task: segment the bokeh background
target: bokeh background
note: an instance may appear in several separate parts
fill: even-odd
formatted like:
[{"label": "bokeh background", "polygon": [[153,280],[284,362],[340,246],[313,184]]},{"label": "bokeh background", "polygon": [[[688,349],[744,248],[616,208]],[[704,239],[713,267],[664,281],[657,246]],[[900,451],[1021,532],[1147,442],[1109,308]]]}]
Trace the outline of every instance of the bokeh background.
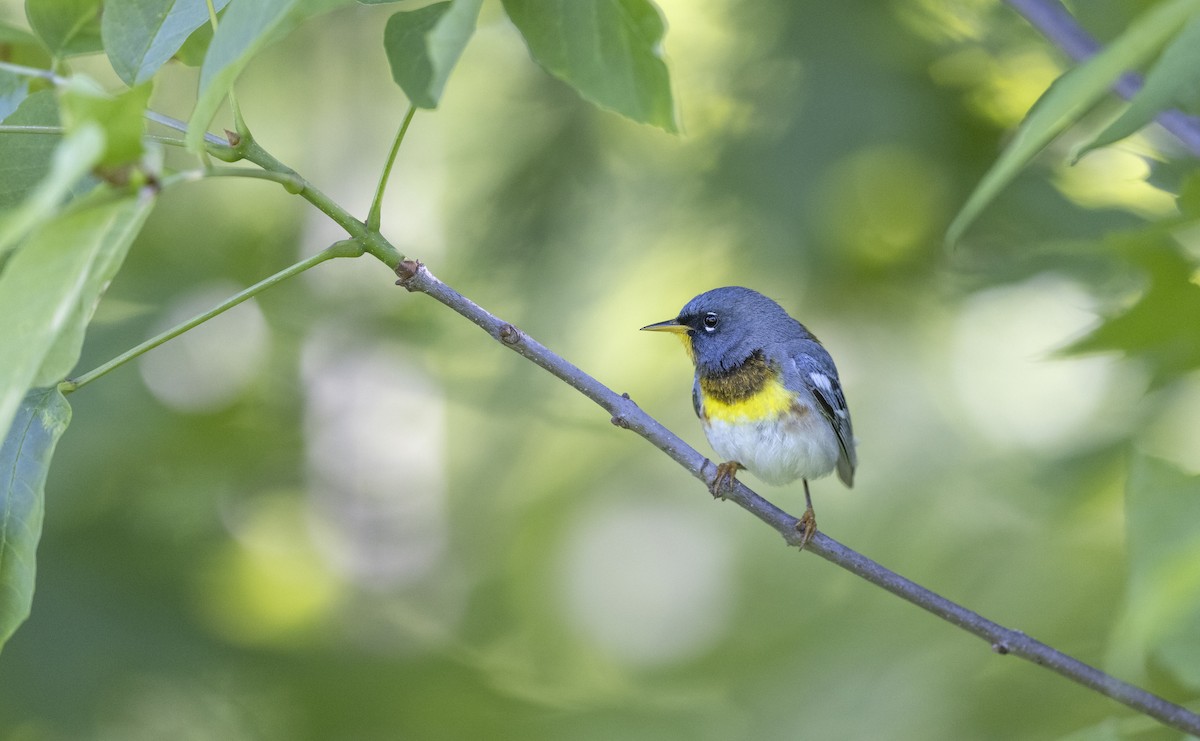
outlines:
[{"label": "bokeh background", "polygon": [[[75,416],[52,467],[33,614],[0,658],[0,730],[7,739],[940,739],[1177,738],[1109,701],[1011,657],[812,556],[799,555],[734,505],[714,502],[701,485],[638,437],[612,427],[603,411],[429,299],[394,288],[389,270],[365,257],[324,264],[70,396]],[[490,3],[437,112],[418,114],[401,151],[384,210],[384,234],[440,277],[638,403],[708,454],[690,403],[691,370],[677,343],[636,329],[673,316],[691,296],[718,285],[749,285],[777,299],[821,338],[838,361],[860,442],[856,488],[823,479],[813,489],[823,531],[973,610],[1182,702],[1198,694],[1122,645],[1127,575],[1123,492],[1129,456],[1148,454],[1200,471],[1200,382],[1186,381],[1155,397],[1146,368],[1114,356],[1063,355],[1129,288],[1128,268],[1105,252],[1106,239],[1173,215],[1173,143],[1153,130],[1066,166],[1070,135],[1018,179],[954,250],[942,248],[943,229],[1036,97],[1067,65],[1062,55],[995,0],[660,0],[670,26],[665,44],[685,133],[677,138],[593,108],[536,67],[498,5]],[[270,183],[222,179],[167,191],[102,305],[80,364],[83,371],[342,236],[324,216]],[[406,102],[390,78],[382,46],[383,22],[398,6],[356,6],[311,22],[253,63],[238,88],[245,117],[265,147],[363,217]],[[1074,8],[1092,33],[1111,39],[1146,2],[1098,0]],[[153,107],[186,119],[197,71],[178,66],[161,77]],[[798,486],[760,492],[795,513],[803,506]],[[77,63],[104,81],[116,80],[102,58]],[[3,0],[0,17],[23,24],[21,3]]]}]

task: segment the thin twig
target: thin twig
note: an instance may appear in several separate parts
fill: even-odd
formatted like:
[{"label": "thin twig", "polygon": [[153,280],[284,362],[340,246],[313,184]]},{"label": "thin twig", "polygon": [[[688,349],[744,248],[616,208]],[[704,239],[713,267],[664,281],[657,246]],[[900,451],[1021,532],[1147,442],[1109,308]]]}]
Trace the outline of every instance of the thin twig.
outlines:
[{"label": "thin twig", "polygon": [[[1058,0],[1004,0],[1048,39],[1075,61],[1081,61],[1095,55],[1101,48],[1101,44],[1087,32]],[[1161,126],[1172,134],[1196,157],[1200,157],[1200,118],[1185,114],[1174,108],[1160,112],[1156,119]],[[1120,96],[1129,100],[1143,87],[1141,77],[1134,73],[1127,73],[1117,80],[1113,88]]]},{"label": "thin twig", "polygon": [[364,250],[357,240],[346,240],[335,243],[321,252],[300,261],[237,293],[208,310],[189,319],[157,335],[124,352],[94,369],[74,378],[63,381],[58,387],[62,393],[69,394],[149,351],[235,307],[265,290],[333,258],[362,256]]},{"label": "thin twig", "polygon": [[[995,653],[1016,655],[1045,667],[1181,731],[1200,736],[1200,715],[1116,678],[1060,652],[1020,632],[999,625],[903,577],[818,531],[805,549],[987,641]],[[423,265],[406,259],[397,266],[398,284],[410,291],[425,293],[479,326],[496,340],[558,377],[610,413],[613,425],[632,430],[649,441],[706,484],[711,485],[716,473],[716,466],[639,407],[626,395],[619,395],[514,326],[494,316],[436,278]],[[799,546],[802,535],[796,528],[799,521],[739,482],[726,497],[776,530],[789,545]]]}]

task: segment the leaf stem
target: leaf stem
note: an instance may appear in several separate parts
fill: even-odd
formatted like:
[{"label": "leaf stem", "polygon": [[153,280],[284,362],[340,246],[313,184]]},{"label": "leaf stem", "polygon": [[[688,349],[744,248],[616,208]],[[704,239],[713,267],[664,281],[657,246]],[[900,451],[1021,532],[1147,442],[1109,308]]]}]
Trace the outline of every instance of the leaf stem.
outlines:
[{"label": "leaf stem", "polygon": [[52,135],[63,135],[65,131],[63,127],[57,126],[25,125],[0,125],[0,134],[29,134]]},{"label": "leaf stem", "polygon": [[411,105],[396,135],[382,173],[374,198],[366,223],[367,228],[372,231],[379,231],[381,222],[382,200],[398,151],[417,109],[415,105]]},{"label": "leaf stem", "polygon": [[[6,125],[0,124],[0,134],[18,134],[51,135],[61,136],[67,132],[60,126],[16,125]],[[143,134],[143,139],[160,143],[171,146],[185,147],[186,143],[183,139],[153,134]]]},{"label": "leaf stem", "polygon": [[371,229],[363,222],[359,220],[291,168],[285,165],[264,149],[252,137],[243,136],[233,150],[237,156],[260,166],[266,171],[280,174],[292,179],[293,187],[288,188],[289,192],[300,195],[342,227],[352,238],[360,243],[365,251],[394,269],[405,257],[375,229]]},{"label": "leaf stem", "polygon": [[261,292],[330,259],[342,257],[358,257],[365,252],[359,240],[345,240],[336,243],[317,254],[296,263],[230,297],[211,309],[167,330],[124,352],[98,367],[78,377],[61,382],[58,388],[63,394],[68,394],[101,377],[150,350],[209,320],[242,303]]},{"label": "leaf stem", "polygon": [[[180,120],[151,110],[145,110],[144,117],[148,120],[178,131],[186,133],[188,124]],[[228,142],[220,137],[207,131],[204,136],[206,144],[210,145],[210,151],[219,158],[226,159],[230,146]],[[212,147],[216,147],[219,151],[212,151]]]},{"label": "leaf stem", "polygon": [[0,71],[6,71],[20,76],[29,77],[33,77],[49,81],[58,86],[66,83],[66,78],[61,77],[51,70],[47,70],[15,64],[8,62],[0,61]]},{"label": "leaf stem", "polygon": [[176,183],[198,181],[208,177],[227,177],[255,179],[279,183],[290,192],[297,192],[304,187],[303,180],[295,175],[242,167],[228,167],[214,166],[209,168],[189,170],[175,173],[163,179],[163,186],[167,187]]}]

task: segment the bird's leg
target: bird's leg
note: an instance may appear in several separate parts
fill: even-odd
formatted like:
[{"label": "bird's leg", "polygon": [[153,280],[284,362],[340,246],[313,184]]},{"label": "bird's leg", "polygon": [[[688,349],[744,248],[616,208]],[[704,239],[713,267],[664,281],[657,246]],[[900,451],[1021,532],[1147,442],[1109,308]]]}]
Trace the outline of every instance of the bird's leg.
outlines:
[{"label": "bird's leg", "polygon": [[807,479],[802,479],[803,483],[806,502],[806,509],[797,523],[797,528],[801,533],[801,538],[799,547],[802,551],[810,541],[817,531],[817,526]]},{"label": "bird's leg", "polygon": [[716,498],[724,498],[725,494],[731,490],[736,480],[736,474],[738,470],[744,469],[743,465],[735,461],[728,461],[717,465],[717,472],[709,488],[712,495]]}]

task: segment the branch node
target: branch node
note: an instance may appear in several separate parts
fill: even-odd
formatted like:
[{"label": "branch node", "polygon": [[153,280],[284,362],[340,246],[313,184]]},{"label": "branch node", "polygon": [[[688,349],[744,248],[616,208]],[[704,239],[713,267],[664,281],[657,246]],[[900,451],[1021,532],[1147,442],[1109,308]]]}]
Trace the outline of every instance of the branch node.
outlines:
[{"label": "branch node", "polygon": [[520,343],[523,338],[521,331],[512,324],[505,323],[500,328],[498,334],[500,341],[509,346],[514,346]]},{"label": "branch node", "polygon": [[1010,648],[1005,642],[998,641],[991,644],[992,651],[1000,655],[1006,655],[1010,653]]},{"label": "branch node", "polygon": [[419,289],[410,283],[424,267],[419,261],[406,259],[399,262],[396,267],[395,271],[398,277],[396,284],[411,292]]},{"label": "branch node", "polygon": [[224,132],[227,140],[230,146],[236,148],[241,144],[242,136],[237,132],[226,129]]}]

